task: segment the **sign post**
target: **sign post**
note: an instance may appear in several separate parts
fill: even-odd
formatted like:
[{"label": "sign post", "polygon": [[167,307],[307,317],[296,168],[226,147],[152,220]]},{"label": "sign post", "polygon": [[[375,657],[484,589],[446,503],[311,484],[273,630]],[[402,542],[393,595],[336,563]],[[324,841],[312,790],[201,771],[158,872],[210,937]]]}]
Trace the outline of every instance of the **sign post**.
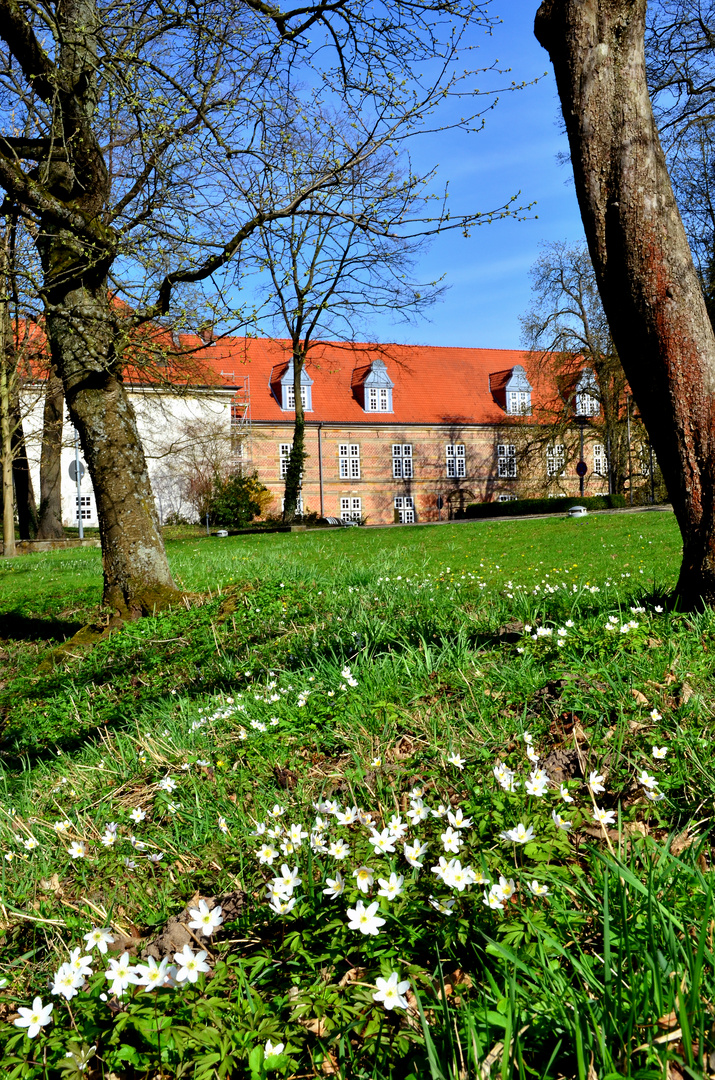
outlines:
[{"label": "sign post", "polygon": [[79,454],[79,443],[77,430],[75,429],[74,441],[75,443],[75,456],[74,467],[77,490],[77,513],[79,536],[80,540],[84,538],[82,515],[81,486],[81,482],[84,471],[84,467],[80,461]]}]

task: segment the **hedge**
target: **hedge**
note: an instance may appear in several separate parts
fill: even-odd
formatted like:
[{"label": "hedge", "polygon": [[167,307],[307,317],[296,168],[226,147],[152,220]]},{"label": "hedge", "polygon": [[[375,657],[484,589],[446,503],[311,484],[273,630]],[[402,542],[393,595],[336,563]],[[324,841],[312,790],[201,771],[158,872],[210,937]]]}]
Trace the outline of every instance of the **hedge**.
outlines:
[{"label": "hedge", "polygon": [[626,507],[626,497],[620,494],[584,497],[571,497],[520,499],[506,502],[473,503],[466,506],[461,516],[465,518],[476,518],[502,516],[518,516],[534,514],[564,513],[577,504],[589,510],[611,509]]}]

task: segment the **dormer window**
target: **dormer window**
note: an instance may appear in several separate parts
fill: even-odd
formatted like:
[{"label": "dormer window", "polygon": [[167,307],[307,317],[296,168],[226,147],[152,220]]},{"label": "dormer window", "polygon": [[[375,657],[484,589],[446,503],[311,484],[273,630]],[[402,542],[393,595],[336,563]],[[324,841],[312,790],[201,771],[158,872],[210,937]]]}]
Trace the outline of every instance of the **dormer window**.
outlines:
[{"label": "dormer window", "polygon": [[388,413],[393,411],[392,393],[394,384],[390,378],[383,360],[377,358],[372,363],[369,371],[365,378],[363,385],[364,395],[364,411],[369,412],[375,412]]},{"label": "dormer window", "polygon": [[[280,402],[282,410],[294,412],[295,410],[294,365],[292,357],[285,371],[280,380]],[[313,381],[303,366],[300,377],[300,391],[301,401],[304,411],[312,411],[312,387]]]},{"label": "dormer window", "polygon": [[529,382],[524,368],[520,365],[515,365],[513,368],[490,374],[490,388],[495,400],[504,410],[508,415],[530,415],[532,406],[531,400],[532,388]]},{"label": "dormer window", "polygon": [[[295,411],[295,392],[294,385],[289,385],[285,387],[286,395],[286,404],[285,408],[290,411]],[[308,407],[308,401],[310,388],[302,385],[300,388],[300,396],[302,405],[305,411]]]},{"label": "dormer window", "polygon": [[506,391],[506,412],[509,414],[526,414],[530,412],[531,408],[531,396],[530,392],[520,391]]},{"label": "dormer window", "polygon": [[592,368],[585,368],[582,372],[576,387],[575,404],[575,411],[577,416],[593,417],[598,415],[600,411],[599,391]]},{"label": "dormer window", "polygon": [[391,390],[387,388],[368,387],[367,391],[366,406],[365,411],[374,412],[391,412]]}]

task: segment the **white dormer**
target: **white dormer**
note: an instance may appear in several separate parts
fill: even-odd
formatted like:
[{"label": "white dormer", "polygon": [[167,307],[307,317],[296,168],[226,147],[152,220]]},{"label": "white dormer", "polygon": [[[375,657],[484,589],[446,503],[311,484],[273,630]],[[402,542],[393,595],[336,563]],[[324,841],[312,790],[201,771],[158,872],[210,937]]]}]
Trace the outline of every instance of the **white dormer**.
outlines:
[{"label": "white dormer", "polygon": [[363,384],[364,394],[364,411],[388,413],[393,411],[393,405],[392,394],[394,385],[389,376],[384,361],[378,358],[373,361]]},{"label": "white dormer", "polygon": [[[288,364],[287,368],[280,381],[281,395],[281,410],[295,412],[294,365],[292,357]],[[306,412],[312,411],[312,387],[313,381],[308,374],[304,366],[301,371],[300,380],[300,391],[303,408]]]},{"label": "white dormer", "polygon": [[598,415],[600,411],[599,390],[593,370],[589,368],[583,368],[576,386],[575,405],[576,415],[590,417]]},{"label": "white dormer", "polygon": [[520,365],[514,365],[504,387],[505,395],[505,410],[507,414],[516,415],[525,415],[531,413],[531,398],[532,388],[529,382],[524,368]]}]

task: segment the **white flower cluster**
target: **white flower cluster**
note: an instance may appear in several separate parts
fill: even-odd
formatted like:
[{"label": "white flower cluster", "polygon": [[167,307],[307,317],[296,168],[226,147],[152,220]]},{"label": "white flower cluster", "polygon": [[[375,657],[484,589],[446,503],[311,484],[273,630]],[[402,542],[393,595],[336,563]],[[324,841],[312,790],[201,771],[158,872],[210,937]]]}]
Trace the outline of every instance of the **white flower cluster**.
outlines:
[{"label": "white flower cluster", "polygon": [[[110,958],[105,973],[110,993],[119,997],[132,985],[143,986],[145,992],[164,987],[176,988],[183,983],[195,983],[201,973],[208,973],[212,969],[206,961],[208,954],[205,950],[193,951],[187,943],[181,951],[174,954],[172,965],[167,957],[158,962],[149,956],[146,963],[132,964],[126,951],[118,958]],[[80,946],[70,951],[69,960],[61,964],[53,976],[51,994],[63,997],[68,1001],[72,1000],[84,986],[87,978],[93,975],[91,950],[96,948],[101,955],[106,955],[108,947],[116,941],[109,927],[93,928],[83,936],[90,953],[83,955]],[[33,1038],[50,1022],[54,1004],[43,1006],[40,998],[35,998],[30,1009],[22,1007],[18,1009],[19,1017],[13,1022],[18,1028],[26,1027],[28,1037]],[[223,923],[220,905],[210,909],[202,898],[197,909],[190,909],[189,927],[208,937]]]},{"label": "white flower cluster", "polygon": [[[279,857],[279,848],[285,854],[298,854],[306,843],[313,853],[312,865],[316,865],[315,856],[326,856],[339,863],[346,862],[355,845],[342,835],[331,839],[330,827],[351,829],[355,843],[360,842],[359,830],[366,830],[362,837],[377,858],[401,855],[408,867],[419,872],[430,846],[421,836],[407,837],[409,830],[429,820],[447,818],[447,825],[438,833],[443,853],[430,869],[438,880],[455,893],[461,893],[472,886],[490,884],[483,868],[466,865],[457,856],[466,842],[465,838],[473,823],[460,807],[453,809],[442,804],[432,808],[425,804],[424,791],[416,786],[409,794],[410,806],[403,819],[400,813],[393,814],[383,829],[375,825],[372,814],[354,805],[344,809],[336,800],[324,799],[314,804],[316,815],[310,830],[299,824],[283,825],[279,819],[285,815],[285,808],[277,805],[269,813],[270,822],[258,822],[252,835],[263,840],[256,853],[259,864],[271,866]],[[391,868],[382,873],[375,867],[361,862],[350,871],[328,871],[324,878],[323,894],[333,901],[344,895],[349,884],[366,898],[375,886],[377,899],[368,904],[360,897],[346,913],[348,928],[375,937],[386,921],[379,912],[381,899],[389,903],[401,896],[406,887],[404,874]],[[266,894],[270,909],[283,916],[293,910],[297,900],[296,890],[302,882],[299,867],[284,863],[279,874],[266,884]],[[455,900],[430,897],[431,905],[444,914],[451,913]]]}]

